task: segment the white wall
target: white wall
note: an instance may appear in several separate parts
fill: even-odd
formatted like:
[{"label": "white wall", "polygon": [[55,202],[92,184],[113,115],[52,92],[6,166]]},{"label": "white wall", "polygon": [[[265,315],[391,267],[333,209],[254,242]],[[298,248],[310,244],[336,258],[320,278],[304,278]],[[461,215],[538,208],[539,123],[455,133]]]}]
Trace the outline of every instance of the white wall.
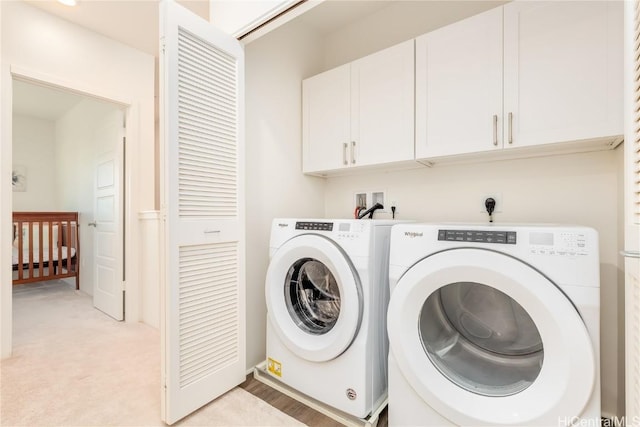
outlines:
[{"label": "white wall", "polygon": [[[487,223],[488,215],[482,212],[481,200],[486,193],[498,193],[502,195],[503,205],[502,212],[494,214],[494,223],[554,223],[577,224],[593,227],[599,232],[601,273],[601,346],[602,408],[605,413],[621,415],[619,398],[623,400],[623,390],[620,380],[624,366],[618,363],[624,327],[622,322],[624,309],[619,300],[623,288],[619,286],[620,275],[623,265],[618,254],[623,245],[619,232],[619,217],[623,202],[619,190],[622,165],[622,146],[618,150],[507,161],[482,162],[460,165],[444,165],[399,172],[375,173],[326,179],[326,217],[350,217],[354,208],[354,193],[362,191],[385,190],[387,200],[396,200],[396,218],[432,222]],[[379,214],[376,218],[386,218],[389,214]]]},{"label": "white wall", "polygon": [[25,192],[13,192],[13,211],[54,211],[58,209],[56,198],[56,191],[57,185],[55,173],[56,165],[54,161],[55,155],[55,127],[53,121],[21,115],[13,115],[13,165],[21,165],[26,167],[27,188]]},{"label": "white wall", "polygon": [[94,233],[92,228],[86,226],[87,223],[94,220],[95,171],[97,155],[106,151],[115,149],[116,140],[111,147],[100,144],[104,139],[96,141],[96,130],[113,117],[120,115],[120,108],[115,105],[88,98],[81,101],[55,123],[56,156],[55,157],[58,207],[64,211],[75,211],[79,212],[81,258],[80,281],[81,290],[93,296],[94,238]]},{"label": "white wall", "polygon": [[247,369],[265,360],[266,341],[265,336],[266,308],[264,296],[264,280],[268,264],[270,226],[274,217],[322,217],[324,212],[324,179],[302,176],[301,153],[301,79],[319,70],[321,60],[318,56],[318,40],[294,25],[281,28],[246,46],[246,217],[247,355]]},{"label": "white wall", "polygon": [[[0,2],[1,14],[1,57],[0,76],[2,88],[0,111],[0,127],[2,131],[0,146],[0,222],[8,227],[11,216],[11,189],[9,184],[12,133],[11,119],[12,89],[11,72],[20,75],[118,102],[128,107],[126,185],[128,189],[126,220],[127,233],[125,237],[127,250],[126,266],[128,283],[126,297],[127,321],[138,321],[141,317],[138,280],[139,252],[138,211],[154,208],[154,61],[153,57],[100,35],[34,8],[23,2]],[[11,283],[9,266],[10,230],[0,233],[0,301],[1,315],[0,319],[1,357],[8,357],[11,352]]]}]

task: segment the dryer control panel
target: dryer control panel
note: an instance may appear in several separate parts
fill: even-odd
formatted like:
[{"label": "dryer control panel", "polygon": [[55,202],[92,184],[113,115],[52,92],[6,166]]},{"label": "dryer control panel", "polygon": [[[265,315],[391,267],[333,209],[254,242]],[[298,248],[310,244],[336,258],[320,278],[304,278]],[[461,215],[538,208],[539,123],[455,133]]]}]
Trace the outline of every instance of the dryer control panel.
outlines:
[{"label": "dryer control panel", "polygon": [[587,237],[585,233],[567,232],[531,232],[529,235],[529,249],[530,253],[540,255],[546,255],[567,256],[571,257],[578,256],[586,256],[589,251]]},{"label": "dryer control panel", "polygon": [[482,243],[515,244],[517,243],[517,233],[513,231],[481,230],[454,230],[438,229],[438,241],[445,241],[467,242]]}]

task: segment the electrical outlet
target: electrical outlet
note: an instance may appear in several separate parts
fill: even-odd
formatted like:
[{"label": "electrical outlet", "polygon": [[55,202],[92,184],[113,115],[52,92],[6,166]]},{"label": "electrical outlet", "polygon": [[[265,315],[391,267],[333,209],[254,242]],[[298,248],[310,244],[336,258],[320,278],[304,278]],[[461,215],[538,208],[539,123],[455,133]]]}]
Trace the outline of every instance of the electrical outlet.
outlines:
[{"label": "electrical outlet", "polygon": [[371,204],[372,206],[378,203],[386,207],[385,204],[385,194],[382,190],[377,192],[372,192],[371,200]]},{"label": "electrical outlet", "polygon": [[354,194],[354,201],[355,207],[367,208],[368,204],[367,203],[367,193],[365,192],[359,192]]},{"label": "electrical outlet", "polygon": [[485,193],[481,198],[479,205],[481,213],[487,213],[485,202],[487,198],[492,198],[496,201],[494,212],[492,213],[499,213],[503,212],[503,199],[501,193]]}]

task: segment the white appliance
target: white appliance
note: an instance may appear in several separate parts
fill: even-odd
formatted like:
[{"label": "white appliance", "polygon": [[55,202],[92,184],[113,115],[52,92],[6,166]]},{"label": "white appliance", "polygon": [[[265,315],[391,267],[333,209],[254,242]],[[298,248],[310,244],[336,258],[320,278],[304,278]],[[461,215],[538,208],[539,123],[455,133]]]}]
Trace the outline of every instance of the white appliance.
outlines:
[{"label": "white appliance", "polygon": [[390,281],[391,295],[388,312],[389,354],[389,426],[543,426],[600,425],[599,322],[600,306],[598,236],[593,229],[580,227],[495,225],[491,226],[410,224],[393,227],[390,254]]},{"label": "white appliance", "polygon": [[389,296],[388,275],[388,258],[390,230],[395,221],[377,220],[275,219],[272,226],[270,249],[271,258],[266,278],[267,330],[267,372],[288,386],[316,400],[355,417],[365,418],[387,398],[387,364],[388,342],[386,335],[386,310]]}]

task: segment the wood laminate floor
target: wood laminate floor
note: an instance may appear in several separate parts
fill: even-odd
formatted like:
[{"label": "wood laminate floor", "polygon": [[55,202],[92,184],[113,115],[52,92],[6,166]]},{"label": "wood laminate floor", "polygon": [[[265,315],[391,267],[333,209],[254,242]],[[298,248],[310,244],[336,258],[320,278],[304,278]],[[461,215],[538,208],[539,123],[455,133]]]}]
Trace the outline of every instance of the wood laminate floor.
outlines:
[{"label": "wood laminate floor", "polygon": [[[240,384],[240,387],[285,413],[303,423],[311,427],[340,427],[342,424],[282,393],[255,379],[252,374],[248,374],[245,383]],[[388,420],[387,409],[386,407],[380,415],[377,427],[388,427]]]}]

